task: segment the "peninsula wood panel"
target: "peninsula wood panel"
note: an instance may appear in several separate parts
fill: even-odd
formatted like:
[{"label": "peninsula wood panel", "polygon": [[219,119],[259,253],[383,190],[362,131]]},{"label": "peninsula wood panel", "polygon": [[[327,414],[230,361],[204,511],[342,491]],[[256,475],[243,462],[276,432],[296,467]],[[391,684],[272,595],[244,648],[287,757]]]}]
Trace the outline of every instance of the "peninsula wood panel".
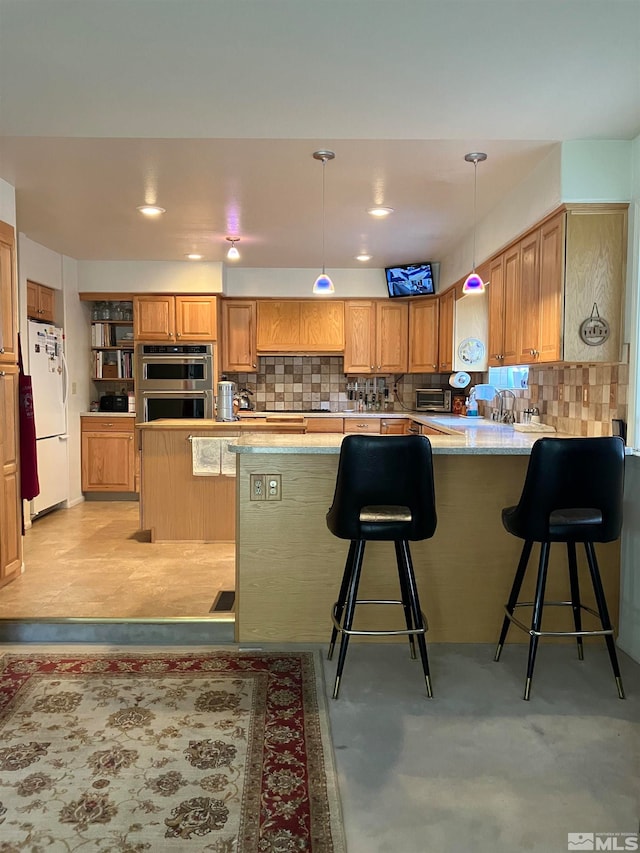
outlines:
[{"label": "peninsula wood panel", "polygon": [[[349,543],[329,534],[325,517],[334,495],[338,454],[241,454],[238,487],[239,522],[236,567],[236,640],[240,642],[327,642],[331,629],[331,608],[337,597]],[[422,607],[429,621],[428,642],[496,643],[504,610],[523,542],[506,533],[501,522],[502,507],[517,503],[528,462],[528,456],[502,456],[434,455],[434,468],[438,523],[433,539],[410,543]],[[366,547],[359,598],[399,598],[393,543],[371,542]],[[617,624],[619,604],[619,542],[596,546],[611,617]],[[547,597],[551,600],[569,599],[566,547],[555,545],[551,550]],[[265,472],[282,475],[282,501],[249,501],[249,474]],[[401,608],[361,608],[354,627],[404,627]],[[545,629],[567,629],[573,623],[569,608],[546,608]],[[594,605],[583,549],[578,553],[581,588],[585,604]],[[535,580],[538,546],[535,546],[520,600],[532,600]],[[528,642],[528,635],[512,627],[507,642]],[[459,484],[474,482],[473,512],[469,512],[468,491]],[[464,519],[464,536],[460,536],[460,519]],[[527,621],[527,610],[519,614]]]},{"label": "peninsula wood panel", "polygon": [[[221,475],[211,476],[194,476],[192,469],[192,445],[188,438],[192,435],[204,437],[221,437],[221,431],[184,429],[142,429],[141,480],[141,528],[150,531],[152,541],[233,542],[235,533],[235,502],[236,478]],[[239,432],[231,430],[223,434],[231,441]]]}]

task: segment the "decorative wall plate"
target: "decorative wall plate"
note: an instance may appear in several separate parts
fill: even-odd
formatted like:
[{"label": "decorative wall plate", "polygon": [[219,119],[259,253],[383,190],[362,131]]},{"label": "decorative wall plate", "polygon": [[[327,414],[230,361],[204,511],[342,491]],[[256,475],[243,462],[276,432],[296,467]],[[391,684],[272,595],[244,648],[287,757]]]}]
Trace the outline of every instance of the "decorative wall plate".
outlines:
[{"label": "decorative wall plate", "polygon": [[608,322],[600,317],[596,302],[594,303],[590,317],[583,321],[580,326],[579,331],[580,337],[583,342],[589,346],[597,346],[601,345],[609,338],[610,330]]},{"label": "decorative wall plate", "polygon": [[479,364],[483,361],[485,353],[485,347],[482,341],[473,337],[463,339],[458,347],[458,355],[462,362],[467,365],[472,366]]}]

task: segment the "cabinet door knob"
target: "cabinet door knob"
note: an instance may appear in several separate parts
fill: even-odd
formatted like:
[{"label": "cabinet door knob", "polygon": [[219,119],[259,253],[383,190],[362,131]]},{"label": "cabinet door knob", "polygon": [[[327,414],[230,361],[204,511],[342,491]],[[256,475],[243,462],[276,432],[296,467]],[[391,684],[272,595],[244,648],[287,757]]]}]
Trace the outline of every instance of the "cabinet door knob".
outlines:
[{"label": "cabinet door knob", "polygon": [[179,338],[180,336],[181,338],[181,333],[178,332],[176,336]]},{"label": "cabinet door knob", "polygon": [[253,368],[257,368],[257,364],[255,363],[253,363],[252,366]]},{"label": "cabinet door knob", "polygon": [[5,350],[4,347],[0,347],[0,354],[4,354]]},{"label": "cabinet door knob", "polygon": [[6,375],[6,372],[4,371],[0,371],[0,377],[2,377]]},{"label": "cabinet door knob", "polygon": [[375,365],[371,365],[370,368],[372,370],[376,369],[375,368]]}]

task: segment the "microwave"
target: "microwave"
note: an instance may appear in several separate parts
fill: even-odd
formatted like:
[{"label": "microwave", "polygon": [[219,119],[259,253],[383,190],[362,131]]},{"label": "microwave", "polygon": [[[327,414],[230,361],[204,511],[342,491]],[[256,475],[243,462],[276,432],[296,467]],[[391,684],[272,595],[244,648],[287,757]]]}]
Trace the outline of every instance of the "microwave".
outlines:
[{"label": "microwave", "polygon": [[452,408],[452,390],[433,387],[434,388],[416,389],[415,394],[415,411],[440,412],[451,412]]}]

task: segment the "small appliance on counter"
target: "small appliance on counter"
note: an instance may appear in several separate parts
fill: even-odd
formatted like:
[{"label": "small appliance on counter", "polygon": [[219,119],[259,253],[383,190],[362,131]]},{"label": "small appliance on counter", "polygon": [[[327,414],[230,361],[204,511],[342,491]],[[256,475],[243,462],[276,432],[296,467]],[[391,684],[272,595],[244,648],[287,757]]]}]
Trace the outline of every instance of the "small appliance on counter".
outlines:
[{"label": "small appliance on counter", "polygon": [[444,412],[449,413],[452,409],[452,392],[448,389],[434,387],[415,390],[415,410],[427,412]]},{"label": "small appliance on counter", "polygon": [[228,422],[238,420],[234,410],[234,383],[230,381],[219,381],[217,386],[216,409],[216,421],[221,422]]},{"label": "small appliance on counter", "polygon": [[251,411],[253,407],[249,398],[253,395],[253,392],[246,388],[240,390],[238,397],[238,407],[240,411]]},{"label": "small appliance on counter", "polygon": [[127,394],[110,394],[101,396],[99,403],[99,411],[103,412],[126,413],[129,411],[129,398]]}]

